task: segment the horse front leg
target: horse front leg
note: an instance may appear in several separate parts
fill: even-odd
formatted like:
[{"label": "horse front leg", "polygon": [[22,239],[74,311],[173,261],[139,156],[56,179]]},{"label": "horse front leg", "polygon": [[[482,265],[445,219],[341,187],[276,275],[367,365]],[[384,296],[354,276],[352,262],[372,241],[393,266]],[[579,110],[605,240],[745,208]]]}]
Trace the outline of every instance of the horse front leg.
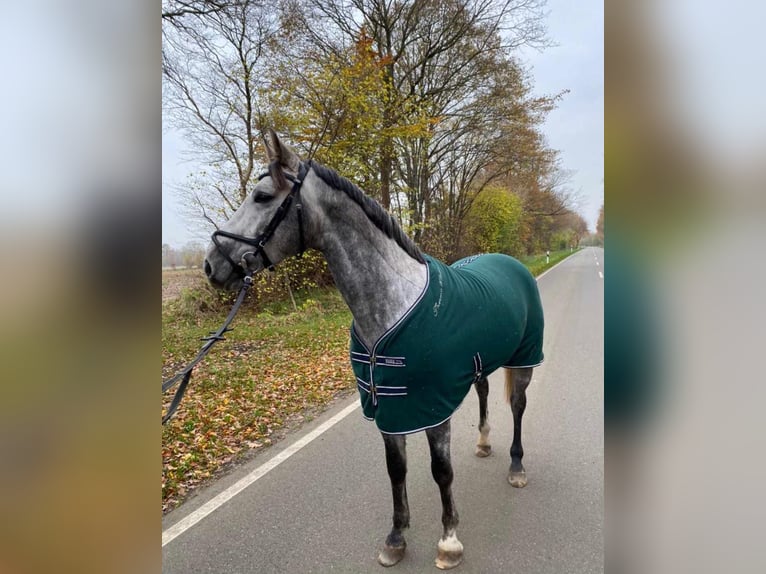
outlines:
[{"label": "horse front leg", "polygon": [[527,485],[527,479],[522,461],[524,453],[522,443],[522,420],[526,405],[526,390],[532,378],[533,368],[522,368],[518,369],[506,369],[506,376],[512,387],[510,399],[513,416],[514,428],[513,440],[510,451],[511,461],[508,477],[508,481],[513,487],[521,488]]},{"label": "horse front leg", "polygon": [[406,542],[402,532],[405,528],[409,527],[409,509],[406,488],[406,474],[407,470],[406,449],[406,436],[382,434],[385,446],[387,468],[391,484],[393,500],[393,526],[378,557],[379,563],[384,566],[391,566],[399,562],[404,556],[406,548]]},{"label": "horse front leg", "polygon": [[443,534],[438,543],[438,553],[435,563],[439,569],[452,569],[461,563],[463,555],[463,546],[456,535],[459,518],[454,502],[451,488],[453,480],[453,472],[450,455],[450,419],[438,426],[426,430],[431,456],[431,467],[433,477],[439,487],[443,509],[442,519],[443,527]]}]

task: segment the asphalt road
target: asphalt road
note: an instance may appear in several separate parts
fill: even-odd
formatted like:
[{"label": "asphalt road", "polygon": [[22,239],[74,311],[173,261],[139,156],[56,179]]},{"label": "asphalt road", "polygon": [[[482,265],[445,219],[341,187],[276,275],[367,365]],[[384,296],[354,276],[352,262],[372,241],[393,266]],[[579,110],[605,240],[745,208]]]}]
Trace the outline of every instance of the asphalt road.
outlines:
[{"label": "asphalt road", "polygon": [[[455,474],[454,494],[461,521],[457,533],[465,548],[464,560],[455,573],[603,573],[603,249],[586,247],[539,278],[546,320],[545,364],[537,368],[529,389],[523,439],[528,487],[515,490],[506,482],[512,429],[510,407],[502,401],[503,377],[499,371],[490,377],[489,406],[493,455],[480,460],[473,453],[478,433],[478,401],[473,390],[452,419],[452,457]],[[412,525],[405,534],[408,544],[405,560],[388,570],[376,564],[377,552],[389,530],[392,510],[382,441],[373,424],[364,420],[358,409],[163,546],[163,572],[170,574],[303,573],[405,573],[438,572],[433,563],[441,530],[441,507],[437,488],[430,475],[430,462],[423,432],[408,438],[408,491]],[[232,485],[282,453],[351,404],[359,401],[355,397],[337,405],[297,432],[222,479],[165,517],[163,539],[170,528]]]}]

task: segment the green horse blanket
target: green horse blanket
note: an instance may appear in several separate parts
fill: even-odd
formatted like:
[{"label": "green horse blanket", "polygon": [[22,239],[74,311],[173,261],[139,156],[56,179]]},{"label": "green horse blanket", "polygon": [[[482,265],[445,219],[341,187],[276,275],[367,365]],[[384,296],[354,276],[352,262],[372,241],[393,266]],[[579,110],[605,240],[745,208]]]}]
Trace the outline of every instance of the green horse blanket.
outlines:
[{"label": "green horse blanket", "polygon": [[543,312],[535,279],[518,260],[502,254],[486,254],[467,258],[448,266],[426,255],[428,270],[427,284],[420,297],[404,316],[369,349],[358,339],[352,322],[350,355],[365,418],[375,421],[380,431],[389,434],[408,434],[436,426],[449,418],[460,405],[473,383],[500,367],[514,368],[538,366],[543,360]]}]

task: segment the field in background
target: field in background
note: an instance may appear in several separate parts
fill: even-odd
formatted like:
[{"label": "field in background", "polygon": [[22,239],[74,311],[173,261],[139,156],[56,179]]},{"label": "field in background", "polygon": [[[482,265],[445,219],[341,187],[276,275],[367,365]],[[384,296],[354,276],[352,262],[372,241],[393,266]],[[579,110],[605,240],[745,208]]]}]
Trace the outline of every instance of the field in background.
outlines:
[{"label": "field in background", "polygon": [[184,289],[190,289],[203,287],[205,283],[205,277],[203,271],[198,268],[178,268],[174,269],[162,268],[162,303],[179,297]]}]

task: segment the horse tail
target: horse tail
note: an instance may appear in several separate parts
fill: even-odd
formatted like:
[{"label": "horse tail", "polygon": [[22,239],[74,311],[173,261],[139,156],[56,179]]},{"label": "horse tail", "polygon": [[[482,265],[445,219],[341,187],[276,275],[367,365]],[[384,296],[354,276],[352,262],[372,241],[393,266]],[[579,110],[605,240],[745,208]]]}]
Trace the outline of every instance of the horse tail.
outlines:
[{"label": "horse tail", "polygon": [[510,405],[514,384],[513,373],[513,369],[506,368],[502,370],[504,370],[505,374],[505,396],[506,400]]}]

